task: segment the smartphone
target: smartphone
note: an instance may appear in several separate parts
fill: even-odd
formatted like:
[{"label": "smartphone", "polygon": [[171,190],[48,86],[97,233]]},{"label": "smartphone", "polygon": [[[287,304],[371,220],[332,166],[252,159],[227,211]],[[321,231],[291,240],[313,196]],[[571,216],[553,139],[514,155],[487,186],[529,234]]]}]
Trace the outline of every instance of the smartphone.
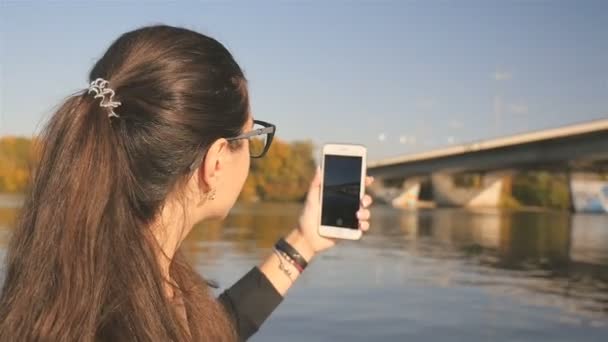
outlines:
[{"label": "smartphone", "polygon": [[355,240],[360,239],[362,235],[356,214],[360,207],[360,203],[365,191],[364,183],[366,175],[366,148],[360,145],[338,144],[325,144],[322,151],[322,164],[321,207],[319,234],[326,237]]}]

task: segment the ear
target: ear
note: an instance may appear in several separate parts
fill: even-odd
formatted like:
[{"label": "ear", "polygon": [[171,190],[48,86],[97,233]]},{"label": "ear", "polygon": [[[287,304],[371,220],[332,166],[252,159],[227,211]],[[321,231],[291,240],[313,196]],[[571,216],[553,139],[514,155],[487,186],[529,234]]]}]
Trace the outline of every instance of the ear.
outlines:
[{"label": "ear", "polygon": [[218,182],[223,170],[226,154],[228,147],[228,142],[225,138],[220,138],[213,143],[208,150],[201,165],[198,170],[199,174],[199,179],[203,187],[202,191],[207,192],[217,187]]}]

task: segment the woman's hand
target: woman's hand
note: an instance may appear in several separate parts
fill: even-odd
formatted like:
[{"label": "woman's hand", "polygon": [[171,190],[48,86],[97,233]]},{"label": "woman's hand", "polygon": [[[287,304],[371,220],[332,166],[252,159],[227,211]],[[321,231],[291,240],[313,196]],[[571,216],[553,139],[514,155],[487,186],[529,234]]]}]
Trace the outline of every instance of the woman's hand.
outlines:
[{"label": "woman's hand", "polygon": [[[313,179],[308,193],[303,211],[299,219],[298,227],[287,236],[286,240],[308,260],[312,259],[314,255],[335,245],[337,240],[319,235],[320,196],[321,188],[321,173],[318,167],[316,173]],[[370,212],[368,208],[372,203],[372,198],[368,195],[364,195],[361,201],[361,205],[357,215],[359,222],[359,228],[365,233],[369,228]],[[367,187],[373,183],[373,177],[366,177],[365,184]]]}]

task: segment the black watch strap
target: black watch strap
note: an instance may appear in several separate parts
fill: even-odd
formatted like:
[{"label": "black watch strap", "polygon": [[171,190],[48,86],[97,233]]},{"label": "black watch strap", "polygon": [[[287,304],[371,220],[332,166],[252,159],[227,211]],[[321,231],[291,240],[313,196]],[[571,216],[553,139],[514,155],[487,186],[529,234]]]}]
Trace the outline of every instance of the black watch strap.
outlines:
[{"label": "black watch strap", "polygon": [[308,263],[302,255],[292,246],[283,238],[282,238],[276,243],[275,248],[284,253],[302,268],[302,270],[306,268]]}]

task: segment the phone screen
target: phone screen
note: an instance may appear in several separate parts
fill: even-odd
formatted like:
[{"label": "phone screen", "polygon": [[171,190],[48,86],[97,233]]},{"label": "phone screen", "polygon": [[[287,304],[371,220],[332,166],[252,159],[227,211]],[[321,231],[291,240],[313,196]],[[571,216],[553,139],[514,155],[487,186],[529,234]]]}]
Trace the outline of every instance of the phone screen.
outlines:
[{"label": "phone screen", "polygon": [[360,194],[362,161],[362,157],[335,155],[326,154],[324,158],[324,171],[323,192],[321,220],[321,225],[339,227],[353,229],[358,229],[358,221],[356,214],[360,206]]}]

